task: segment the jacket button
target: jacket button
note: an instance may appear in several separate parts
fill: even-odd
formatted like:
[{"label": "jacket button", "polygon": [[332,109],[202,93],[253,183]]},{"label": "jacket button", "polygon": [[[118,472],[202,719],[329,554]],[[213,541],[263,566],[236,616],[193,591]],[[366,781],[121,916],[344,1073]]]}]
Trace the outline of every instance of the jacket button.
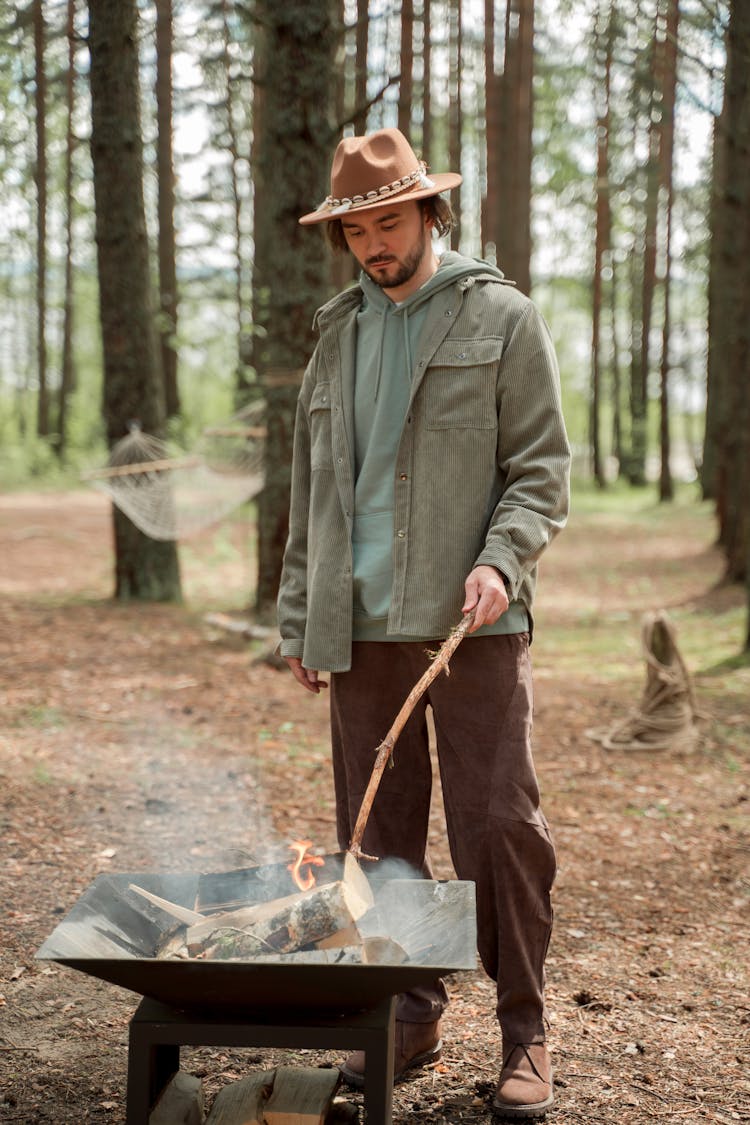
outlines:
[{"label": "jacket button", "polygon": [[406,534],[406,533],[403,529],[399,529],[396,535],[400,538],[404,538]]},{"label": "jacket button", "polygon": [[403,473],[402,472],[399,476],[400,481],[405,481],[408,479],[407,474]]}]

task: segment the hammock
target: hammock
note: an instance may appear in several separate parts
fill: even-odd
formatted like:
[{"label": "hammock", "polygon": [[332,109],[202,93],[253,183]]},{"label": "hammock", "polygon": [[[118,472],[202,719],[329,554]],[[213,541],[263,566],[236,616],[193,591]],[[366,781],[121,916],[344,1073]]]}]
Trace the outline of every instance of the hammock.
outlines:
[{"label": "hammock", "polygon": [[219,522],[238,506],[255,496],[262,489],[265,445],[264,404],[252,404],[225,425],[206,429],[198,447],[191,454],[184,454],[171,448],[162,440],[143,432],[136,423],[131,424],[130,432],[112,448],[107,467],[83,474],[83,479],[108,495],[121,511],[145,534],[156,540],[180,540],[196,534]]},{"label": "hammock", "polygon": [[688,753],[695,749],[699,737],[696,725],[697,714],[690,675],[677,647],[675,631],[664,611],[644,615],[642,626],[642,645],[647,667],[646,685],[638,708],[606,730],[598,729],[586,731],[589,737],[601,743],[604,749],[633,751],[678,749]]}]

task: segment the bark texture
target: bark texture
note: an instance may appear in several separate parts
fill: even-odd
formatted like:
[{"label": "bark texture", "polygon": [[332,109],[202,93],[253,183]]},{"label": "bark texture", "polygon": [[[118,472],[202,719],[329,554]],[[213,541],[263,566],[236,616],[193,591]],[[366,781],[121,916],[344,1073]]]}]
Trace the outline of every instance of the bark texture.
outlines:
[{"label": "bark texture", "polygon": [[[124,437],[135,422],[147,433],[159,435],[164,419],[163,395],[157,368],[149,288],[149,258],[143,194],[143,158],[140,126],[137,39],[136,0],[89,0],[89,37],[92,114],[91,148],[94,176],[97,254],[104,369],[104,419],[109,447]],[[114,509],[115,563],[115,596],[120,599],[169,600],[179,598],[180,588],[176,549],[173,542],[156,542],[143,535],[119,509]]]}]

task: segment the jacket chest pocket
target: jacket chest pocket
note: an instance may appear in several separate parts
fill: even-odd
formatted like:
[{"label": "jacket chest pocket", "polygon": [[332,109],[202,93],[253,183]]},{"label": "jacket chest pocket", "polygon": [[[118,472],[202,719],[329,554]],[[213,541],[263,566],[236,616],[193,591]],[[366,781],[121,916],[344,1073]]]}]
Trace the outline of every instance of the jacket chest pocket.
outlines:
[{"label": "jacket chest pocket", "polygon": [[498,363],[502,355],[503,340],[500,336],[480,339],[452,339],[444,341],[436,351],[425,375],[423,386],[427,429],[451,429],[456,428],[493,429],[497,428],[496,384]]},{"label": "jacket chest pocket", "polygon": [[333,463],[332,448],[331,417],[331,399],[330,384],[326,382],[317,384],[312,394],[309,408],[311,451],[310,456],[311,470],[332,468]]}]

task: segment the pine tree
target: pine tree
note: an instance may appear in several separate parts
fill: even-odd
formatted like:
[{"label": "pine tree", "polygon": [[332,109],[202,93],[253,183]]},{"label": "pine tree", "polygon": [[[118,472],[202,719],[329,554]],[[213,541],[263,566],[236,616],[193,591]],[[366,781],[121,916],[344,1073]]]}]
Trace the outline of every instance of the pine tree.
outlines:
[{"label": "pine tree", "polygon": [[[91,150],[93,161],[100,310],[104,363],[104,415],[109,445],[113,447],[136,421],[148,434],[160,435],[164,419],[163,393],[157,365],[150,297],[149,257],[143,194],[143,164],[139,104],[137,12],[136,0],[89,0],[89,38],[92,117]],[[116,598],[172,601],[181,595],[175,543],[148,539],[119,509],[114,508]]]}]

